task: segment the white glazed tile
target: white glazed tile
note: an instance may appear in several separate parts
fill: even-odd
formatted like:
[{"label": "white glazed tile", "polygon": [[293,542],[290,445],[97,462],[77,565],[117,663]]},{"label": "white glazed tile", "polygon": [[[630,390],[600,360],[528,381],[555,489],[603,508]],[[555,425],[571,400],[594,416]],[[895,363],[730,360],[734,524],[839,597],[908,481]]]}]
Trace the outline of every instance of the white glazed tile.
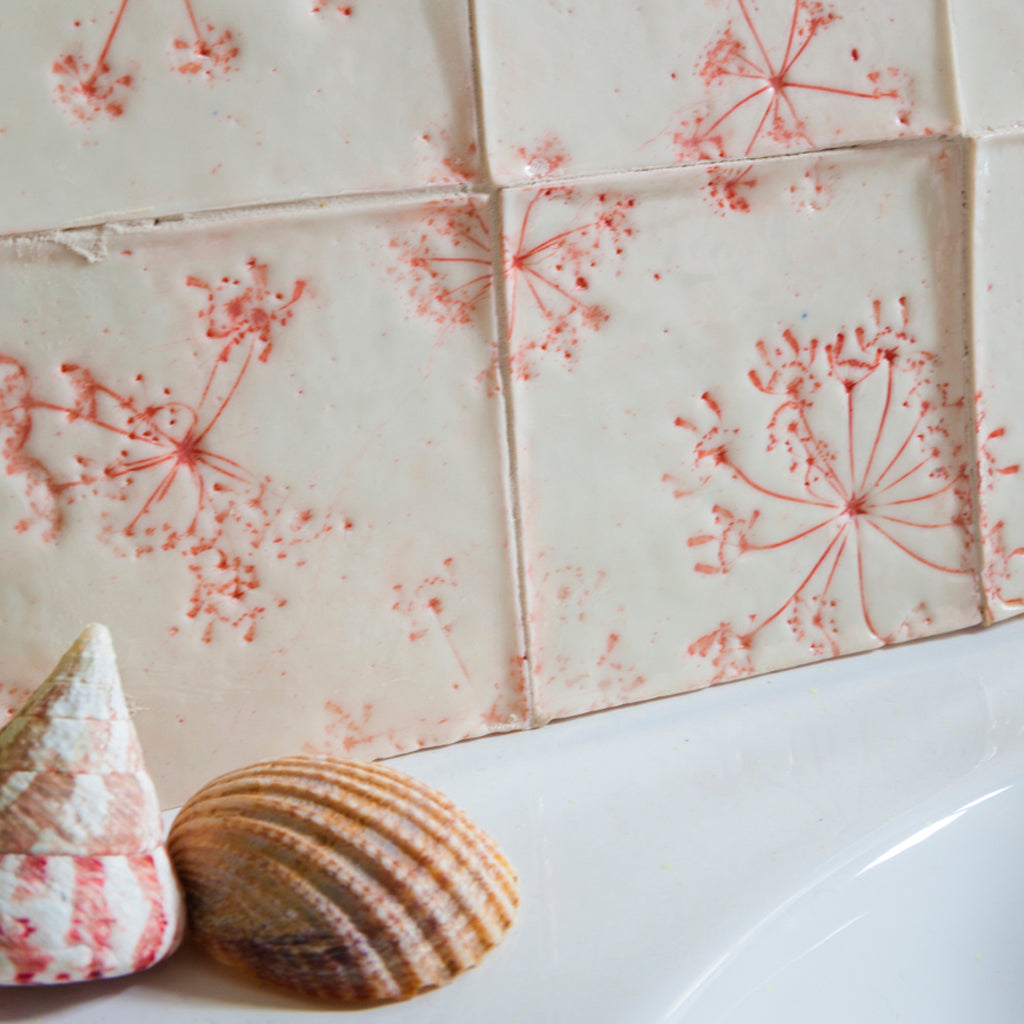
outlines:
[{"label": "white glazed tile", "polygon": [[637,5],[605,0],[571,3],[566,0],[479,0],[477,6],[487,143],[491,170],[500,181],[512,182],[558,174],[630,169],[818,148],[948,130],[955,122],[947,17],[942,0],[825,3],[814,0],[655,0]]},{"label": "white glazed tile", "polygon": [[1000,0],[950,0],[954,42],[964,123],[970,132],[1024,124],[1024,7],[1015,3],[1005,3]]},{"label": "white glazed tile", "polygon": [[0,233],[48,228],[126,216],[167,213],[345,192],[401,188],[471,178],[476,172],[468,19],[463,0],[278,0],[274,3],[242,4],[228,0],[122,0],[41,0],[0,5],[0,94],[18,98],[0,113],[0,189],[4,196]]},{"label": "white glazed tile", "polygon": [[1024,229],[1024,202],[1019,191],[1024,165],[1024,136],[982,139],[976,143],[975,169],[974,276],[975,365],[977,396],[980,524],[984,553],[984,580],[989,615],[998,620],[1024,611],[1024,522],[1019,515],[1024,497],[1024,421],[1021,410],[1021,395],[1024,384],[1024,356],[1021,352],[1020,327],[1024,304],[1024,269],[1021,264]]},{"label": "white glazed tile", "polygon": [[[979,620],[970,499],[964,373],[961,149],[924,141],[871,149],[621,177],[564,188],[512,190],[505,195],[506,272],[533,661],[540,718],[576,713],[965,626]],[[743,174],[743,204],[722,203],[730,176]]]},{"label": "white glazed tile", "polygon": [[393,256],[439,207],[348,204],[339,210],[133,231],[110,237],[107,258],[92,263],[53,243],[9,245],[0,252],[2,286],[0,544],[4,680],[28,686],[84,621],[110,625],[151,768],[165,800],[178,801],[215,772],[269,755],[306,751],[377,757],[523,724],[526,715],[507,525],[501,399],[490,385],[492,325],[489,301],[444,330],[418,316],[410,290],[396,287]]}]

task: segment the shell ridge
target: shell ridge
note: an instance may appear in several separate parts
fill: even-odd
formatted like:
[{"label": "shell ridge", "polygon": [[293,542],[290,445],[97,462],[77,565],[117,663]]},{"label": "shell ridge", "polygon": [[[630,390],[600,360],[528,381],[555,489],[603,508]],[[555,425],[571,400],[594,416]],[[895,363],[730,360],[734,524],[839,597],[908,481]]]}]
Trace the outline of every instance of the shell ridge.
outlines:
[{"label": "shell ridge", "polygon": [[[329,907],[332,903],[342,911],[358,933],[366,937],[392,975],[402,978],[413,975],[417,954],[423,955],[424,938],[415,923],[389,896],[387,889],[352,863],[288,828],[235,815],[218,818],[225,830],[229,827],[247,838],[251,847],[265,857],[272,852],[276,860],[275,867],[286,865],[303,882],[305,891],[318,893]],[[398,981],[400,987],[407,988],[407,982]]]},{"label": "shell ridge", "polygon": [[[274,899],[286,905],[290,897],[305,895],[309,906],[329,918],[319,928],[312,923],[304,929],[301,921],[290,922],[297,930],[288,935],[265,929],[246,938],[245,932],[246,920],[242,919],[237,930],[224,928],[224,920],[232,920],[232,910],[241,909],[247,914],[258,911],[249,903],[265,896],[262,892],[243,890],[241,885],[224,886],[232,895],[206,908],[189,889],[190,861],[196,860],[210,845],[219,859],[226,853],[212,838],[202,836],[188,841],[188,858],[172,850],[172,856],[186,889],[190,915],[197,937],[213,945],[223,959],[252,973],[284,983],[290,978],[297,987],[315,994],[323,994],[306,984],[301,973],[294,973],[293,948],[299,941],[319,948],[321,935],[328,935],[331,925],[336,929],[335,945],[342,945],[345,955],[332,960],[336,980],[351,999],[394,998],[401,994],[398,984],[385,960],[352,918],[336,905],[327,900],[306,872],[276,858],[267,858],[264,850],[230,851],[233,868],[238,872],[252,862],[266,876],[267,888]],[[207,916],[214,918],[222,926],[214,938],[209,935]],[[184,842],[188,833],[182,832],[180,842]]]},{"label": "shell ridge", "polygon": [[[247,812],[254,819],[299,833],[313,842],[327,842],[338,854],[348,857],[385,891],[395,890],[401,905],[425,940],[445,948],[437,952],[446,961],[460,968],[472,961],[482,949],[494,944],[493,929],[477,926],[483,892],[465,892],[446,865],[436,863],[437,850],[430,851],[386,827],[397,823],[339,804],[327,804],[326,809],[336,813],[330,822],[322,820],[325,805],[309,800],[301,790],[282,791],[281,785],[262,790],[260,803],[251,805]],[[233,798],[219,796],[215,813],[227,815],[246,810],[242,795]],[[462,934],[450,935],[445,924],[462,916],[479,936],[477,942]]]},{"label": "shell ridge", "polygon": [[[513,919],[518,902],[515,874],[492,838],[471,822],[457,806],[448,801],[444,816],[440,815],[436,800],[426,808],[403,789],[406,776],[387,767],[356,762],[327,765],[334,770],[331,778],[325,779],[321,764],[314,758],[289,758],[273,764],[273,771],[268,772],[265,765],[255,766],[250,776],[239,778],[239,772],[213,781],[206,801],[228,795],[265,797],[276,786],[297,785],[299,781],[313,783],[321,793],[337,790],[358,795],[386,810],[397,810],[459,862],[461,869],[472,874],[477,884],[499,907],[499,928],[489,927],[484,919],[475,921],[473,926],[487,945],[492,944]],[[374,772],[360,771],[367,767],[380,769]],[[474,918],[479,914],[479,908],[474,908]]]},{"label": "shell ridge", "polygon": [[444,983],[477,963],[499,942],[513,921],[518,903],[517,876],[495,841],[444,795],[390,766],[351,760],[298,756],[266,761],[216,777],[186,803],[171,829],[167,844],[185,887],[196,936],[216,957],[264,978],[307,992],[358,1002],[404,998]]},{"label": "shell ridge", "polygon": [[[271,851],[280,862],[287,863],[303,878],[310,880],[313,872],[335,891],[332,896],[362,932],[372,934],[381,920],[374,910],[387,907],[388,934],[395,936],[396,948],[407,948],[411,932],[417,942],[422,937],[414,921],[405,914],[398,915],[385,887],[349,859],[339,855],[339,851],[316,843],[288,825],[263,821],[251,816],[235,815],[220,817],[221,824],[236,830],[236,834],[247,838],[251,846],[265,854]],[[340,877],[344,878],[345,887],[340,884]]]},{"label": "shell ridge", "polygon": [[[502,876],[505,882],[503,902],[508,913],[513,913],[517,904],[515,874],[492,837],[473,823],[463,811],[447,798],[417,780],[385,765],[368,762],[328,762],[327,766],[333,769],[339,785],[354,789],[360,786],[360,780],[373,789],[373,798],[383,805],[390,806],[401,800],[403,813],[412,818],[437,841],[450,843],[455,838],[462,840],[467,847],[453,846],[453,851],[465,865],[472,867],[478,858],[486,859],[488,871],[482,872],[481,883],[490,890],[488,875],[493,872]],[[302,769],[301,777],[319,782],[323,781],[315,772],[323,767],[323,759],[295,757],[273,763],[276,774],[283,774],[284,769]],[[425,801],[432,812],[428,814],[423,806]],[[421,794],[426,800],[416,800]]]}]

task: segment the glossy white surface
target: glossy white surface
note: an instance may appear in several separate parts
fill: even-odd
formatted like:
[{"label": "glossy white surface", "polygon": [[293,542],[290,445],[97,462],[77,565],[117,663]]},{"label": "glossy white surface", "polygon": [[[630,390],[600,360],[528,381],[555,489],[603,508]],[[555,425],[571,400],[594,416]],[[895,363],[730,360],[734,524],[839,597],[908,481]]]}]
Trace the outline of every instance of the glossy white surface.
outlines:
[{"label": "glossy white surface", "polygon": [[941,1022],[984,1021],[988,1024],[1013,1024],[1020,1020],[1024,934],[1020,926],[1021,896],[1017,880],[1024,835],[1024,757],[1019,750],[981,765],[960,782],[880,830],[831,873],[763,924],[723,965],[688,1009],[671,1019],[693,1024],[769,1024],[827,1020],[832,1024],[890,1020]]},{"label": "glossy white surface", "polygon": [[[395,762],[451,794],[501,842],[520,872],[524,901],[520,919],[506,942],[483,965],[444,989],[405,1004],[367,1011],[358,1018],[379,1024],[436,1024],[461,1021],[615,1024],[724,1020],[772,1020],[762,995],[769,980],[789,999],[786,1021],[880,1020],[887,998],[904,1000],[903,1022],[1011,1019],[983,1012],[954,1015],[964,994],[985,990],[991,1007],[1005,1005],[1018,990],[1020,972],[1007,969],[1024,936],[1017,905],[1016,857],[1022,832],[1018,788],[990,797],[929,835],[928,828],[1021,777],[1024,694],[1018,682],[1024,620],[998,626],[796,670],[518,734],[412,755]],[[4,992],[0,1020],[196,1024],[203,1022],[294,1022],[330,1012],[221,973],[188,948],[167,963],[136,979],[60,990]],[[840,1005],[824,1014],[803,969],[846,977]],[[858,914],[868,915],[810,955],[805,952]],[[935,997],[906,986],[908,976],[937,986]],[[737,1007],[717,999],[724,991],[732,1000],[763,999]],[[898,968],[897,955],[913,955],[908,974]]]}]

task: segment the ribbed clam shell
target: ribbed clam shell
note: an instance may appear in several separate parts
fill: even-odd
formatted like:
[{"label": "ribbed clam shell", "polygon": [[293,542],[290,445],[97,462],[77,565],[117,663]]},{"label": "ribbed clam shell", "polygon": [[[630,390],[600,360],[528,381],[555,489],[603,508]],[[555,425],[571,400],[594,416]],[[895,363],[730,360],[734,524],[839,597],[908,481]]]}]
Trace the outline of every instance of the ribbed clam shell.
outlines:
[{"label": "ribbed clam shell", "polygon": [[215,779],[186,803],[171,829],[167,847],[185,890],[190,923],[197,939],[217,959],[306,994],[348,1002],[402,999],[443,983],[478,962],[502,938],[514,919],[518,900],[516,875],[494,842],[443,794],[386,765],[336,759],[292,757],[262,763]]}]

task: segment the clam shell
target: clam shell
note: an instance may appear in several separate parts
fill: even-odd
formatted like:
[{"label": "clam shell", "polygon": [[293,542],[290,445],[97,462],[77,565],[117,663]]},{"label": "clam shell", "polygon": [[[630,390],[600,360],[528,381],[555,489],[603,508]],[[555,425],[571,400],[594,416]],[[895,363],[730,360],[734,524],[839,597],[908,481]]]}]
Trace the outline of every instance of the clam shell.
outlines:
[{"label": "clam shell", "polygon": [[136,733],[128,715],[109,632],[100,624],[86,628],[52,673],[0,733],[0,985],[64,983],[122,975],[149,967],[172,952],[181,940],[184,921],[182,898],[163,842],[159,809],[152,781],[144,769]]},{"label": "clam shell", "polygon": [[518,901],[516,875],[494,842],[443,794],[386,765],[328,758],[291,757],[262,763],[215,779],[187,802],[170,830],[168,848],[185,890],[190,924],[198,941],[218,960],[309,995],[347,1002],[398,1000],[444,983],[476,963],[501,940],[514,919]]}]

